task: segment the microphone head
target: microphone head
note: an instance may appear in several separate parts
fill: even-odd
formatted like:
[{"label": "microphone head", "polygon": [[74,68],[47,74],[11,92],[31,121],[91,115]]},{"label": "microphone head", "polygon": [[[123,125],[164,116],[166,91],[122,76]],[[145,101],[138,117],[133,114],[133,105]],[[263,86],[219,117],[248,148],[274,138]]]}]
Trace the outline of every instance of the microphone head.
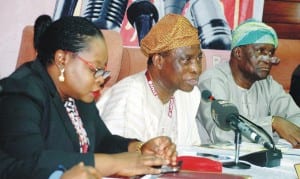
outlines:
[{"label": "microphone head", "polygon": [[227,101],[223,100],[214,100],[211,105],[211,114],[212,118],[218,127],[223,130],[227,131],[231,130],[230,122],[231,118],[237,116],[239,113],[237,107],[231,103]]},{"label": "microphone head", "polygon": [[104,29],[115,30],[119,31],[125,14],[128,2],[128,0],[86,0],[82,8],[83,14],[82,16],[93,22],[99,29]]},{"label": "microphone head", "polygon": [[203,100],[207,102],[211,101],[212,95],[212,93],[208,90],[204,90],[203,92],[202,90],[201,96]]},{"label": "microphone head", "polygon": [[136,25],[134,25],[136,18],[142,15],[148,15],[152,17],[155,22],[157,22],[159,17],[158,12],[155,6],[150,1],[146,0],[136,0],[128,7],[127,12],[127,17],[131,25],[134,27]]}]

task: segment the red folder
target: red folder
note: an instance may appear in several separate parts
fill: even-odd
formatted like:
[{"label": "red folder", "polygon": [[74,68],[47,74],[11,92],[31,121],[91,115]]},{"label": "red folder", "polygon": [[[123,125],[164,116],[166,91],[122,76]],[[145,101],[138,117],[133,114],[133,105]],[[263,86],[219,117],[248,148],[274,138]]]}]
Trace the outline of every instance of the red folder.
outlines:
[{"label": "red folder", "polygon": [[181,168],[181,170],[197,171],[206,172],[210,172],[221,173],[222,171],[222,163],[218,161],[203,157],[193,156],[179,156],[177,159],[178,163],[180,161],[182,161]]}]

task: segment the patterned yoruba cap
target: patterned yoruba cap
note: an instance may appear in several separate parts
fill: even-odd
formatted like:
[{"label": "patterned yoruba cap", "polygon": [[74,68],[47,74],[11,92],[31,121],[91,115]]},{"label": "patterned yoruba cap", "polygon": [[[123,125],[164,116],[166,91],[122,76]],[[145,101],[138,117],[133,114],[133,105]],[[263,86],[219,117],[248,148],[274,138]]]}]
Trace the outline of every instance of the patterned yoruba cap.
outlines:
[{"label": "patterned yoruba cap", "polygon": [[175,14],[167,14],[154,25],[147,34],[141,41],[140,45],[141,49],[145,55],[149,56],[151,54],[163,52],[180,47],[200,44],[200,41],[198,37],[198,31],[190,22],[187,18],[181,15]]},{"label": "patterned yoruba cap", "polygon": [[254,19],[249,19],[247,20],[236,27],[232,34],[232,40],[231,49],[232,49],[238,46],[252,44],[264,43],[265,44],[273,44],[276,49],[278,45],[278,38],[276,33],[274,29],[266,24],[262,22],[258,21]]}]

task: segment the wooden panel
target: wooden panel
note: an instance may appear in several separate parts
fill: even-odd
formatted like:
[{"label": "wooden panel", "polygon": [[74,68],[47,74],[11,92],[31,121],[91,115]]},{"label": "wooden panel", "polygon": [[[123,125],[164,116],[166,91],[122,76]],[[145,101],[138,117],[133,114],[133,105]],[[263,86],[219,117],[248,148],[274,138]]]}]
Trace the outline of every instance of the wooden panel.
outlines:
[{"label": "wooden panel", "polygon": [[300,39],[300,23],[298,24],[292,24],[276,23],[266,23],[275,29],[279,37],[279,38],[284,39]]},{"label": "wooden panel", "polygon": [[264,5],[264,7],[263,20],[266,22],[289,23],[300,23],[300,2],[290,2],[272,1],[266,1]]},{"label": "wooden panel", "polygon": [[300,39],[300,33],[299,35],[300,25],[300,0],[265,0],[264,6],[263,17],[263,21],[271,26],[277,31],[279,38],[296,39]]}]

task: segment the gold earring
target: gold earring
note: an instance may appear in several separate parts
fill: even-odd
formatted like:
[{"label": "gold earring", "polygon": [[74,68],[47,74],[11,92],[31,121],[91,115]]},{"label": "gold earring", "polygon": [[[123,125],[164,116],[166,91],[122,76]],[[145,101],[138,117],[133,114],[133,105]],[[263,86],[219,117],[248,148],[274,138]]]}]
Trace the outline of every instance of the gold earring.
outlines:
[{"label": "gold earring", "polygon": [[60,74],[58,78],[58,79],[60,82],[64,82],[65,78],[64,77],[64,73],[65,69],[63,67],[61,68],[60,69]]}]

